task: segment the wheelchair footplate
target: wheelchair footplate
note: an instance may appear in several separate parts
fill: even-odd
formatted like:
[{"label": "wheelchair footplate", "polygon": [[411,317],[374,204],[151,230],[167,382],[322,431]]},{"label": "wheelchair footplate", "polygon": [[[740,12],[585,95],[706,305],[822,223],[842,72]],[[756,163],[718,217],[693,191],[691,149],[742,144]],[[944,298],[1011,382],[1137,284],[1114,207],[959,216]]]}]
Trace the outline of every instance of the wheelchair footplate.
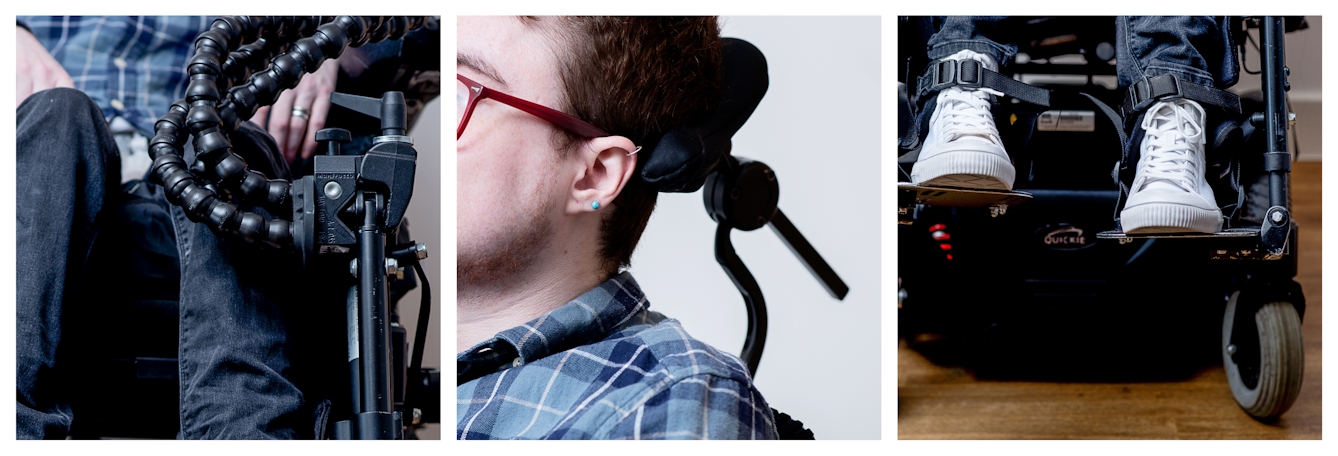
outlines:
[{"label": "wheelchair footplate", "polygon": [[1017,191],[995,190],[916,185],[908,182],[898,182],[898,210],[903,224],[907,224],[905,216],[910,215],[914,206],[921,205],[976,208],[990,208],[991,216],[998,216],[1006,213],[1008,206],[1020,204],[1028,201],[1032,198],[1031,194]]},{"label": "wheelchair footplate", "polygon": [[1209,249],[1209,258],[1215,260],[1273,260],[1280,259],[1286,251],[1286,244],[1272,251],[1262,244],[1260,228],[1254,227],[1228,229],[1217,233],[1163,233],[1129,234],[1114,230],[1097,233],[1097,239],[1117,240],[1121,245],[1142,239],[1218,239],[1224,241],[1230,240],[1234,241],[1238,240],[1244,242],[1227,242],[1221,245]]},{"label": "wheelchair footplate", "polygon": [[1108,239],[1117,240],[1122,244],[1140,239],[1157,238],[1172,238],[1181,239],[1204,238],[1259,238],[1261,231],[1257,228],[1234,228],[1214,233],[1186,232],[1176,233],[1153,233],[1131,234],[1114,230],[1097,233],[1097,239]]}]

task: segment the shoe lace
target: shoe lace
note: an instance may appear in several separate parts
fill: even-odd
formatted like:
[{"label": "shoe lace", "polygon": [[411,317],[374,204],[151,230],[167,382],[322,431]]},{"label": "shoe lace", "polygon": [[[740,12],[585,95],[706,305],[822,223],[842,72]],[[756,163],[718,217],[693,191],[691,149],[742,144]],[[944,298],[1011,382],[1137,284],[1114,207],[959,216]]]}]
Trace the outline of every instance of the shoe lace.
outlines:
[{"label": "shoe lace", "polygon": [[1158,104],[1143,120],[1142,127],[1145,131],[1144,146],[1145,161],[1141,170],[1143,177],[1143,189],[1156,180],[1173,184],[1189,192],[1194,192],[1194,180],[1202,171],[1205,160],[1200,156],[1203,131],[1201,124],[1205,114],[1202,108],[1192,103],[1169,102]]},{"label": "shoe lace", "polygon": [[953,88],[940,93],[941,100],[938,126],[945,135],[945,141],[951,141],[964,136],[974,135],[983,137],[995,143],[1000,143],[999,134],[990,109],[990,96],[1002,96],[1002,93],[989,89],[964,90]]}]

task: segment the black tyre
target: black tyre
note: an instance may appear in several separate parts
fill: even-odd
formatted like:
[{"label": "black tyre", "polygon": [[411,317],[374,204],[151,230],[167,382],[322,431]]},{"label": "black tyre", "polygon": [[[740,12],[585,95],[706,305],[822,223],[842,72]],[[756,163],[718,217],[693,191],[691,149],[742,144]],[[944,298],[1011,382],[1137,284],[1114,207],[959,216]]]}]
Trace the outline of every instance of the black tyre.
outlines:
[{"label": "black tyre", "polygon": [[[1256,328],[1233,328],[1240,292],[1236,291],[1230,298],[1225,312],[1221,347],[1228,383],[1237,402],[1244,411],[1256,419],[1267,421],[1276,419],[1288,410],[1299,396],[1304,370],[1304,353],[1300,318],[1294,306],[1288,302],[1270,302],[1260,306],[1253,319]],[[1239,347],[1232,345],[1232,331],[1243,331],[1242,336],[1252,333],[1258,336],[1238,341]],[[1232,356],[1245,353],[1249,355]],[[1244,346],[1251,343],[1258,345]]]}]

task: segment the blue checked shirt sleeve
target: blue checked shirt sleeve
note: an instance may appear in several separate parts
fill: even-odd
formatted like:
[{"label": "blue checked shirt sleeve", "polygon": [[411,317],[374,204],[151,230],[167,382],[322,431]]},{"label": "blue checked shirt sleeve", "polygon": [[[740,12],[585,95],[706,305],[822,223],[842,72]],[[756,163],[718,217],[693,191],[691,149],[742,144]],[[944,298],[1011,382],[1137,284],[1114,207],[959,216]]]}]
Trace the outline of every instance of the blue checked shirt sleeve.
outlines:
[{"label": "blue checked shirt sleeve", "polygon": [[775,428],[771,409],[754,387],[730,378],[703,374],[685,378],[653,396],[625,418],[615,423],[609,431],[608,438],[617,439],[712,439],[757,440],[778,438]]}]

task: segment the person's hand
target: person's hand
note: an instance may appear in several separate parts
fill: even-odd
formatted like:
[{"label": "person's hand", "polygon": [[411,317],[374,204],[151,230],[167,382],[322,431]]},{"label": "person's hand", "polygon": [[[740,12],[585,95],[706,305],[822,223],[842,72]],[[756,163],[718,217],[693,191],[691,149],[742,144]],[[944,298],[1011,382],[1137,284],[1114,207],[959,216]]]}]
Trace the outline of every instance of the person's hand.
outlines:
[{"label": "person's hand", "polygon": [[[329,99],[330,94],[334,91],[339,72],[339,66],[335,58],[324,62],[316,72],[304,76],[295,88],[283,92],[272,106],[259,108],[254,118],[260,121],[268,121],[263,126],[275,140],[287,162],[291,164],[298,156],[309,158],[315,153],[317,146],[314,136],[317,131],[325,127],[326,117],[331,105]],[[305,117],[300,114],[305,111]]]},{"label": "person's hand", "polygon": [[74,88],[72,79],[66,71],[51,55],[32,33],[21,27],[17,27],[17,48],[16,61],[17,72],[16,77],[17,87],[16,106],[21,103],[29,96],[42,90],[59,87]]}]

